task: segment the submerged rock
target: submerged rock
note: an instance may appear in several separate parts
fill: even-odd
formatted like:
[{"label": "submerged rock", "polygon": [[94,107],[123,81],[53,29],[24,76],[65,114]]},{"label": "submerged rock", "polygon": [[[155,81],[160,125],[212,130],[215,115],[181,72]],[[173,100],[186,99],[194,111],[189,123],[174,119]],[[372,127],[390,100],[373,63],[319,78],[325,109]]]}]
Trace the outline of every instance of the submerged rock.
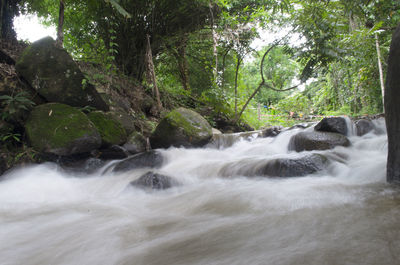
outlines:
[{"label": "submerged rock", "polygon": [[280,158],[271,160],[258,170],[257,175],[276,177],[298,177],[307,175],[315,173],[322,170],[326,167],[328,163],[328,159],[324,156],[319,154],[312,154],[299,158]]},{"label": "submerged rock", "polygon": [[16,64],[16,70],[40,95],[50,102],[57,102],[66,104],[77,107],[91,106],[97,109],[108,111],[108,106],[101,97],[94,87],[89,83],[72,58],[66,51],[55,46],[55,42],[51,37],[47,37],[35,42],[26,48]]},{"label": "submerged rock", "polygon": [[374,130],[375,126],[374,125],[370,120],[362,119],[357,121],[356,122],[355,124],[356,128],[356,132],[357,136],[362,136]]},{"label": "submerged rock", "polygon": [[90,121],[84,113],[73,107],[64,104],[56,103],[49,103],[35,107],[32,111],[25,125],[25,129],[28,140],[35,150],[40,152],[63,156],[67,156],[89,152],[100,147],[101,143],[101,137],[95,126]]},{"label": "submerged rock", "polygon": [[149,171],[136,180],[131,182],[130,185],[142,188],[144,188],[162,190],[170,188],[176,185],[177,183],[174,179],[168,176],[156,173]]},{"label": "submerged rock", "polygon": [[117,172],[124,172],[135,169],[146,168],[146,167],[151,168],[160,168],[163,162],[163,158],[160,152],[156,151],[147,151],[149,152],[140,153],[136,155],[129,157],[122,161],[117,163],[112,171]]},{"label": "submerged rock", "polygon": [[152,148],[167,148],[171,146],[197,147],[203,146],[209,142],[212,137],[212,128],[208,122],[199,114],[191,110],[183,108],[179,108],[172,111],[165,116],[158,125],[150,138],[150,141]]},{"label": "submerged rock", "polygon": [[262,137],[274,137],[280,134],[284,129],[284,127],[282,126],[273,126],[262,130]]},{"label": "submerged rock", "polygon": [[256,176],[263,177],[279,177],[283,178],[288,177],[299,177],[315,173],[326,168],[329,163],[328,159],[324,156],[320,154],[309,154],[302,157],[290,158],[279,158],[268,160],[260,160],[256,161],[252,160],[244,160],[226,165],[219,173],[223,176],[227,177],[232,176],[241,176],[252,177]]},{"label": "submerged rock", "polygon": [[73,172],[73,173],[82,175],[87,174],[91,174],[95,172],[105,165],[106,161],[101,159],[90,157],[89,158],[76,156],[77,157],[63,157],[62,159],[52,160],[56,163],[62,167],[65,171],[69,172]]},{"label": "submerged rock", "polygon": [[341,117],[329,117],[327,118],[323,118],[314,128],[315,131],[329,132],[338,133],[343,135],[347,135],[348,130],[347,128],[347,124],[345,118]]},{"label": "submerged rock", "polygon": [[324,150],[331,149],[337,146],[346,146],[344,147],[350,146],[350,142],[347,137],[341,134],[337,133],[330,132],[308,131],[303,131],[291,137],[289,144],[289,150],[293,150],[297,152],[305,151],[320,150]]}]

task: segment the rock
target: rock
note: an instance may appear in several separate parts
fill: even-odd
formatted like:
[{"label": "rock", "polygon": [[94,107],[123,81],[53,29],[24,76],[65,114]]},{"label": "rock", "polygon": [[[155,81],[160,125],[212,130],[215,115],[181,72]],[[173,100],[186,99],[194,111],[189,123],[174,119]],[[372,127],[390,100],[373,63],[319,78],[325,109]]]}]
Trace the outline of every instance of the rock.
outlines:
[{"label": "rock", "polygon": [[122,111],[112,111],[108,112],[114,119],[120,122],[122,126],[125,130],[127,135],[129,135],[135,131],[135,118],[127,113]]},{"label": "rock", "polygon": [[339,133],[343,135],[347,135],[347,125],[346,120],[342,117],[330,117],[328,118],[323,118],[314,128],[315,131],[330,132]]},{"label": "rock", "polygon": [[51,37],[47,37],[33,43],[24,50],[16,65],[17,72],[43,97],[48,101],[62,103],[77,107],[81,107],[90,106],[107,112],[108,106],[97,92],[93,85],[89,84],[80,70],[69,54],[63,49],[55,47],[55,42]]},{"label": "rock", "polygon": [[374,130],[375,126],[374,125],[371,121],[365,119],[361,119],[361,120],[356,121],[355,125],[356,127],[356,132],[357,136],[362,136]]},{"label": "rock", "polygon": [[129,112],[132,106],[131,105],[128,98],[120,96],[118,93],[108,94],[104,93],[100,93],[100,95],[105,102],[106,102],[110,109],[110,111],[125,112]]},{"label": "rock", "polygon": [[330,132],[310,131],[303,131],[291,137],[289,144],[289,150],[295,150],[296,152],[318,150],[324,150],[331,149],[337,146],[350,146],[350,142],[347,137],[341,134],[337,133]]},{"label": "rock", "polygon": [[175,180],[168,176],[156,173],[150,171],[141,176],[140,178],[136,180],[131,182],[130,185],[136,186],[136,187],[161,190],[167,189],[172,187],[178,183]]},{"label": "rock", "polygon": [[122,146],[131,154],[135,154],[139,153],[144,152],[147,150],[147,141],[145,137],[139,133],[137,132],[133,132],[128,138],[127,142]]},{"label": "rock", "polygon": [[322,170],[326,167],[328,163],[328,159],[324,156],[319,154],[313,154],[298,158],[291,159],[287,158],[280,158],[271,160],[263,167],[258,171],[257,175],[276,177],[298,177],[307,175],[315,173]]},{"label": "rock", "polygon": [[150,138],[150,141],[152,148],[167,148],[171,146],[198,147],[203,146],[209,142],[212,137],[212,128],[208,122],[199,114],[191,110],[183,108],[179,108],[172,111],[163,118],[154,131]]},{"label": "rock", "polygon": [[280,134],[284,128],[285,127],[279,126],[273,126],[262,130],[262,137],[274,137]]},{"label": "rock", "polygon": [[154,112],[154,107],[156,107],[156,103],[154,99],[150,96],[146,94],[145,93],[143,100],[141,102],[141,106],[140,106],[142,111],[148,115],[152,115]]},{"label": "rock", "polygon": [[223,133],[221,131],[215,128],[212,128],[212,134],[215,135],[220,135]]},{"label": "rock", "polygon": [[310,123],[306,123],[296,124],[287,129],[287,130],[300,129],[304,129],[308,128],[314,124],[316,123],[312,123],[312,122]]},{"label": "rock", "polygon": [[99,150],[99,156],[97,156],[101,159],[110,160],[123,159],[128,157],[129,156],[129,152],[124,148],[120,146],[116,145],[111,145],[113,146],[103,149]]},{"label": "rock", "polygon": [[298,158],[278,158],[270,160],[265,160],[261,159],[257,160],[252,159],[239,161],[237,162],[231,163],[222,168],[219,174],[226,177],[232,176],[259,177],[299,177],[315,173],[326,168],[329,162],[325,156],[318,154],[309,154]]},{"label": "rock", "polygon": [[122,144],[126,142],[127,138],[126,132],[121,123],[117,120],[111,114],[100,111],[89,112],[87,115],[90,120],[95,126],[99,132],[101,136],[102,142],[102,147],[108,147],[112,145],[118,145]]},{"label": "rock", "polygon": [[0,156],[0,177],[7,169],[7,164],[5,158],[2,156]]},{"label": "rock", "polygon": [[146,168],[146,167],[153,168],[160,168],[163,162],[163,158],[160,152],[156,151],[147,151],[149,152],[140,153],[136,155],[129,157],[122,161],[116,164],[113,170],[113,172],[124,172],[135,169]]},{"label": "rock", "polygon": [[88,152],[100,147],[101,143],[101,137],[95,126],[90,121],[85,114],[73,107],[64,104],[56,103],[50,103],[36,106],[32,111],[25,125],[25,129],[28,140],[36,151],[58,155],[65,156]]},{"label": "rock", "polygon": [[90,154],[77,154],[79,155],[65,157],[67,156],[57,158],[59,157],[42,157],[47,161],[51,161],[58,164],[64,170],[68,172],[80,175],[91,174],[98,170],[106,164],[106,161],[98,158],[89,157]]}]

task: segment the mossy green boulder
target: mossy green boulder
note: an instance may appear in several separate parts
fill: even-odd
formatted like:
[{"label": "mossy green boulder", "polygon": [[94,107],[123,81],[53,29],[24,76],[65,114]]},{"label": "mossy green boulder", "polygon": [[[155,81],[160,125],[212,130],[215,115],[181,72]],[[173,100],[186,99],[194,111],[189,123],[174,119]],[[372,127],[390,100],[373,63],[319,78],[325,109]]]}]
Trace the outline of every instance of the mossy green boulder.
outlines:
[{"label": "mossy green boulder", "polygon": [[151,148],[167,148],[171,146],[198,147],[203,146],[209,142],[212,137],[212,128],[208,122],[199,114],[191,110],[184,108],[178,108],[169,113],[160,121],[150,138]]},{"label": "mossy green boulder", "polygon": [[147,141],[145,137],[141,134],[138,132],[133,132],[128,138],[126,143],[122,146],[131,154],[135,154],[143,152],[145,152],[147,148]]},{"label": "mossy green boulder", "polygon": [[30,143],[35,150],[40,152],[63,156],[67,156],[76,154],[89,152],[100,147],[101,143],[101,138],[99,133],[95,126],[87,117],[84,113],[75,108],[68,105],[57,103],[48,103],[36,107],[32,110],[28,119],[25,125],[26,134]]},{"label": "mossy green boulder", "polygon": [[17,62],[16,67],[17,72],[44,98],[49,102],[55,102],[67,104],[71,106],[80,107],[90,106],[100,110],[108,111],[108,105],[107,105],[93,86],[87,81],[77,65],[69,54],[65,50],[55,46],[55,41],[50,37],[46,37],[35,42],[26,48]]},{"label": "mossy green boulder", "polygon": [[102,142],[102,147],[107,147],[113,145],[119,145],[125,143],[127,139],[127,135],[125,130],[120,122],[113,117],[110,113],[105,113],[101,111],[95,111],[88,114],[88,117],[93,123],[99,132],[101,136]]}]

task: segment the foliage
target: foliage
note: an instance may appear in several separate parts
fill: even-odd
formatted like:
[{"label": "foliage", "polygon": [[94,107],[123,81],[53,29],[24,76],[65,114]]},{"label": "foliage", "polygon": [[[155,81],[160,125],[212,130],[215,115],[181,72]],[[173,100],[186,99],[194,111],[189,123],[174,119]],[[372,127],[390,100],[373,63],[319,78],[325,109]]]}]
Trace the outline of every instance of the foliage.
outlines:
[{"label": "foliage", "polygon": [[[295,112],[306,115],[310,113],[327,114],[337,113],[352,114],[381,112],[382,107],[376,46],[377,38],[384,63],[387,58],[392,29],[400,20],[400,2],[391,0],[372,1],[360,0],[349,1],[309,0],[294,1],[250,0],[196,0],[168,1],[156,0],[147,1],[109,0],[65,0],[65,48],[82,61],[89,61],[102,65],[109,72],[117,73],[117,69],[141,82],[145,71],[144,58],[146,46],[146,35],[150,36],[157,79],[161,92],[163,104],[167,106],[186,105],[190,107],[209,107],[214,111],[209,117],[221,115],[234,119],[239,109],[244,106],[261,80],[259,71],[261,56],[270,45],[257,52],[251,46],[252,41],[259,36],[259,28],[275,32],[288,31],[272,43],[280,43],[269,55],[264,64],[265,85],[272,87],[284,88],[299,82],[309,80],[304,90],[290,96],[289,92],[278,92],[265,88],[261,89],[249,103],[249,109],[244,112],[243,120],[259,126],[259,120],[255,118],[258,105],[273,107],[282,112]],[[37,12],[48,23],[57,23],[58,1],[46,0],[38,1],[24,0],[21,6],[27,12]],[[299,42],[290,41],[289,35],[298,35]],[[110,83],[109,79],[98,77],[100,83]],[[387,66],[383,63],[384,72]]]},{"label": "foliage", "polygon": [[19,111],[26,111],[30,109],[34,104],[28,97],[27,93],[22,91],[14,95],[4,95],[0,96],[0,105],[2,108],[1,119],[4,120],[9,120],[19,113]]},{"label": "foliage", "polygon": [[291,113],[295,113],[302,116],[304,115],[308,115],[310,112],[310,100],[305,96],[300,93],[296,93],[294,94],[279,101],[279,102],[276,107],[281,112],[290,114]]}]

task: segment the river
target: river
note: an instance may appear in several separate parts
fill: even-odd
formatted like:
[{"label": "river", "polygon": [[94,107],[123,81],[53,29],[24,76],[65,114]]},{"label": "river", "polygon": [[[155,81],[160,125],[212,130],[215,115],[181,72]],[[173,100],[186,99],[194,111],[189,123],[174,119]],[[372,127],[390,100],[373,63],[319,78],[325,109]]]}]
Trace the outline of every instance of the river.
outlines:
[{"label": "river", "polygon": [[[93,264],[172,265],[188,264],[209,265],[247,265],[266,264],[277,265],[364,264],[391,265],[400,264],[400,191],[385,183],[385,172],[387,152],[387,138],[385,134],[368,134],[361,137],[350,135],[351,147],[336,147],[334,152],[345,159],[345,163],[334,162],[325,170],[305,177],[281,178],[244,177],[237,174],[241,166],[251,161],[281,157],[297,157],[297,153],[286,151],[290,137],[301,129],[285,131],[275,138],[257,138],[239,141],[227,148],[211,148],[195,149],[173,148],[161,151],[165,161],[159,172],[175,178],[180,184],[170,189],[149,191],[133,187],[128,184],[147,170],[139,170],[123,173],[114,173],[108,169],[114,161],[89,175],[66,171],[51,163],[16,169],[6,174],[0,183],[0,265],[89,265]],[[375,121],[376,126],[385,130],[384,121]],[[230,175],[223,174],[228,166]],[[333,151],[320,151],[324,154]]]}]

